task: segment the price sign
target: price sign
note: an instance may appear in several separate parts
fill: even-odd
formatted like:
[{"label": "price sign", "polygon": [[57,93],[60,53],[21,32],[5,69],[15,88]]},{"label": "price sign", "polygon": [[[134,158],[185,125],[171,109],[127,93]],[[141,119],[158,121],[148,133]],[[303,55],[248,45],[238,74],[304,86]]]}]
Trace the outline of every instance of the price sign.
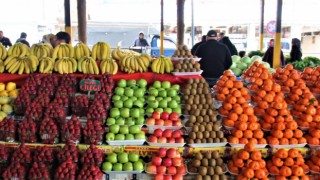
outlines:
[{"label": "price sign", "polygon": [[85,91],[100,91],[101,89],[101,82],[97,80],[88,79],[84,79],[80,81],[80,90]]},{"label": "price sign", "polygon": [[267,23],[266,27],[266,31],[271,34],[275,34],[276,32],[276,21],[271,21]]}]

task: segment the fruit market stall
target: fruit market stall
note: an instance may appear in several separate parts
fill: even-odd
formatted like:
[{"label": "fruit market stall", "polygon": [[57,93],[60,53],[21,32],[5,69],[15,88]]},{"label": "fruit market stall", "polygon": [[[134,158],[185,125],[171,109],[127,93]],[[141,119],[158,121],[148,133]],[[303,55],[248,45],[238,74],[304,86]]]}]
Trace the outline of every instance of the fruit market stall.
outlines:
[{"label": "fruit market stall", "polygon": [[3,178],[52,179],[201,179],[289,179],[317,179],[320,172],[319,164],[320,112],[318,105],[318,86],[319,68],[307,68],[300,74],[290,65],[278,69],[272,74],[266,65],[260,62],[259,58],[252,60],[245,59],[240,67],[242,76],[237,78],[230,70],[225,71],[215,86],[210,87],[202,77],[197,58],[185,59],[183,54],[188,54],[188,49],[180,48],[172,59],[164,57],[152,58],[147,55],[129,51],[125,51],[118,48],[111,52],[107,43],[99,42],[94,47],[91,54],[84,44],[80,43],[74,47],[64,44],[52,50],[44,44],[33,45],[30,51],[31,55],[27,54],[25,47],[19,43],[8,50],[9,57],[3,58],[4,73],[0,74],[0,119],[0,173]]}]

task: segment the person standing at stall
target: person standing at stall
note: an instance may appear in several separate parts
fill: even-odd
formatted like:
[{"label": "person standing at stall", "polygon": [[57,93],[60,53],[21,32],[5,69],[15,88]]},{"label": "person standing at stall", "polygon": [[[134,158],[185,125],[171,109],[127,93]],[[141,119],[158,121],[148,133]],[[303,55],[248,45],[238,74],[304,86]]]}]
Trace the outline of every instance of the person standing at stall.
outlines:
[{"label": "person standing at stall", "polygon": [[[270,67],[273,67],[274,46],[274,39],[270,39],[269,44],[269,46],[263,57],[262,61],[267,62],[270,64]],[[281,51],[280,59],[281,61],[280,66],[283,66],[285,64],[284,61],[284,56],[282,50]]]},{"label": "person standing at stall", "polygon": [[234,44],[233,45],[229,38],[227,35],[226,37],[224,32],[222,32],[218,35],[220,36],[219,42],[226,45],[228,48],[230,52],[231,56],[234,55],[238,55],[238,52]]},{"label": "person standing at stall", "polygon": [[191,52],[192,55],[195,55],[195,53],[198,47],[202,44],[206,42],[206,35],[203,35],[201,41],[197,43],[192,47]]},{"label": "person standing at stall", "polygon": [[292,45],[290,53],[290,62],[299,61],[301,60],[302,56],[301,47],[301,43],[299,39],[295,38],[293,38],[292,41]]},{"label": "person standing at stall", "polygon": [[55,47],[62,43],[66,43],[69,44],[71,40],[71,39],[70,35],[67,32],[61,31],[59,32],[50,40],[53,46],[54,47]]},{"label": "person standing at stall", "polygon": [[199,46],[195,53],[197,57],[200,57],[201,59],[199,62],[203,71],[202,75],[206,80],[210,86],[214,86],[218,79],[223,73],[225,70],[229,69],[232,64],[232,61],[230,53],[228,49],[225,45],[218,42],[217,39],[217,32],[213,30],[209,30],[207,34],[205,43]]},{"label": "person standing at stall", "polygon": [[9,45],[9,47],[13,45],[12,44],[9,38],[8,38],[3,35],[3,31],[0,30],[0,41],[4,47],[5,45],[6,49]]},{"label": "person standing at stall", "polygon": [[16,43],[20,42],[28,46],[29,48],[30,46],[30,45],[28,41],[26,40],[27,36],[28,35],[24,32],[22,32],[20,36],[21,37],[17,39]]}]

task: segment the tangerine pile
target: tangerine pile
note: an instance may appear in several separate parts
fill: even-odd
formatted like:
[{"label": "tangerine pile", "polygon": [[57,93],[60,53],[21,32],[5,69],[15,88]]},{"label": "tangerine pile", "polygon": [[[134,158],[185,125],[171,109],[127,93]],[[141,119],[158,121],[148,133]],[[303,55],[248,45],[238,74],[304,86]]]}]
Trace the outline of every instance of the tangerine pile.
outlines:
[{"label": "tangerine pile", "polygon": [[315,172],[318,173],[320,172],[320,150],[318,150],[317,149],[316,154],[311,155],[310,159],[306,162],[306,163],[310,169],[310,170]]},{"label": "tangerine pile", "polygon": [[271,175],[276,175],[276,180],[296,179],[300,179],[307,180],[309,179],[309,177],[305,175],[309,170],[309,167],[305,164],[304,159],[301,153],[296,149],[293,148],[288,150],[284,149],[279,149],[274,155],[273,153],[272,159],[268,161],[266,167],[267,165],[268,170]]},{"label": "tangerine pile", "polygon": [[255,149],[255,144],[253,143],[249,143],[244,146],[244,149],[242,149],[238,151],[232,155],[232,160],[229,161],[227,165],[229,170],[231,173],[238,174],[236,179],[239,180],[247,180],[252,178],[261,179],[269,179],[267,178],[268,174],[268,171],[266,167],[266,162],[262,159],[262,155],[260,151]]},{"label": "tangerine pile", "polygon": [[312,127],[309,128],[308,133],[305,137],[307,139],[307,143],[313,145],[320,145],[320,123],[316,124],[316,126]]},{"label": "tangerine pile", "polygon": [[265,79],[273,77],[271,76],[273,75],[269,74],[269,70],[262,64],[258,63],[260,62],[254,61],[251,66],[246,70],[244,72],[241,77],[247,81],[251,82],[256,81],[254,80],[258,78]]},{"label": "tangerine pile", "polygon": [[[312,86],[316,84],[316,83],[319,79],[320,73],[320,67],[310,68],[312,67],[306,67],[302,73],[301,74],[301,78],[305,81],[308,86]],[[318,89],[319,94],[320,93],[320,89]]]},{"label": "tangerine pile", "polygon": [[273,79],[278,83],[281,85],[283,85],[283,83],[289,79],[291,79],[287,82],[291,83],[293,79],[301,78],[297,70],[294,69],[292,64],[288,64],[283,68],[277,68],[275,72],[272,75]]}]

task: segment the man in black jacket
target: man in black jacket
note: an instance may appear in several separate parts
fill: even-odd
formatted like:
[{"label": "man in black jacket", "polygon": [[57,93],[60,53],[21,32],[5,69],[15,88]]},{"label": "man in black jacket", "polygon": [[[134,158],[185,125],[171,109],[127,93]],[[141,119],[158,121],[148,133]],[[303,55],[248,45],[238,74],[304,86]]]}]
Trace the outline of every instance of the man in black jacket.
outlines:
[{"label": "man in black jacket", "polygon": [[232,61],[230,53],[228,49],[225,45],[218,42],[217,39],[217,32],[213,30],[209,30],[207,34],[206,42],[198,47],[197,51],[196,52],[196,56],[201,57],[200,64],[203,71],[202,75],[206,80],[209,84],[211,86],[213,86],[221,75],[222,75],[225,70],[229,69],[232,64]]},{"label": "man in black jacket", "polygon": [[4,38],[3,31],[0,31],[0,41],[4,47],[5,45],[6,49],[9,45],[9,47],[13,45],[12,44],[9,38],[5,37]]},{"label": "man in black jacket", "polygon": [[232,44],[232,43],[229,38],[230,37],[224,36],[226,35],[222,32],[218,35],[220,35],[220,39],[219,42],[225,44],[228,48],[230,52],[231,56],[234,55],[238,55],[238,52],[234,44]]},{"label": "man in black jacket", "polygon": [[192,55],[195,55],[195,53],[198,47],[202,44],[206,42],[206,35],[203,35],[201,41],[197,43],[192,47],[191,52]]}]

